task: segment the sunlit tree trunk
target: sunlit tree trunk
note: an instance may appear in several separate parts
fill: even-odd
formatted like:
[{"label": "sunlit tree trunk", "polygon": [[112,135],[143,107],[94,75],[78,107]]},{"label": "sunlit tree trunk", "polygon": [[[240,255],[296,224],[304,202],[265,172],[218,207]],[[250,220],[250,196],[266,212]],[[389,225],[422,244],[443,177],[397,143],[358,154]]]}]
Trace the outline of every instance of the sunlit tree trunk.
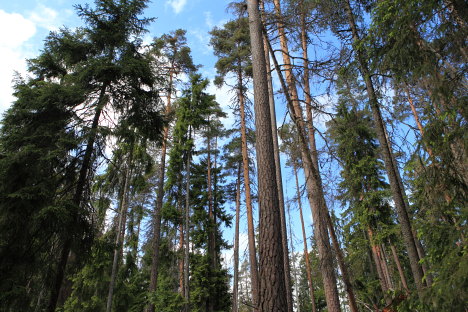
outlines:
[{"label": "sunlit tree trunk", "polygon": [[[265,55],[266,69],[267,73],[269,97],[269,103],[272,128],[272,133],[274,148],[274,153],[276,173],[276,177],[278,189],[278,197],[280,208],[282,239],[282,244],[284,256],[285,287],[286,287],[288,306],[288,312],[293,312],[293,303],[292,288],[290,267],[288,243],[286,222],[283,187],[282,180],[281,165],[278,140],[275,104],[271,72],[270,59],[268,48],[266,41],[267,40],[266,36],[263,36]],[[260,7],[263,12],[264,9],[264,5],[263,1],[260,1]]]},{"label": "sunlit tree trunk", "polygon": [[[297,91],[293,74],[283,23],[278,21],[278,30],[284,63],[286,78],[286,83],[284,80],[277,61],[270,44],[269,47],[282,87],[287,99],[287,104],[293,120],[298,130],[301,147],[301,153],[306,179],[307,192],[313,216],[314,228],[314,234],[316,238],[319,253],[320,267],[324,284],[325,295],[329,312],[341,311],[333,263],[333,258],[328,233],[326,216],[328,212],[323,193],[323,189],[320,174],[318,170],[314,165],[311,156],[311,150],[308,145],[305,125],[302,116],[302,109],[298,100]],[[274,2],[277,17],[281,17],[281,13],[279,1],[275,0]]]}]

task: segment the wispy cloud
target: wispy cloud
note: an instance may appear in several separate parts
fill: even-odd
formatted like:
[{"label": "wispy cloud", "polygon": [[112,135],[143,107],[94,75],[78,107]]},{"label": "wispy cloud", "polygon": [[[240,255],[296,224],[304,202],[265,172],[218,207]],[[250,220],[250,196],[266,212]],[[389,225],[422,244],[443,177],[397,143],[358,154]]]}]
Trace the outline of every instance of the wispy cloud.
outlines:
[{"label": "wispy cloud", "polygon": [[171,6],[175,14],[179,14],[184,8],[187,3],[187,0],[168,0],[165,4]]}]

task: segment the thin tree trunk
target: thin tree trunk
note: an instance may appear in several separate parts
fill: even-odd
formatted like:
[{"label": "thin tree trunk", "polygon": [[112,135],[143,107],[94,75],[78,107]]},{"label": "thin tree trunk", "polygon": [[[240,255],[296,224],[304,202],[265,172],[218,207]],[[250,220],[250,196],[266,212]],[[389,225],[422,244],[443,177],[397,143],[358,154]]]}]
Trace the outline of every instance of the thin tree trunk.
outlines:
[{"label": "thin tree trunk", "polygon": [[403,269],[402,268],[400,260],[399,260],[395,246],[391,243],[390,242],[390,246],[392,253],[393,259],[397,267],[402,285],[405,291],[408,293],[409,291],[404,273]]},{"label": "thin tree trunk", "polygon": [[382,243],[380,246],[382,253],[382,257],[383,271],[386,278],[389,289],[393,290],[394,288],[394,287],[391,274],[390,273],[388,266],[388,259],[385,247]]},{"label": "thin tree trunk", "polygon": [[[209,219],[208,236],[208,253],[210,260],[211,274],[211,278],[216,268],[216,263],[215,236],[214,238],[215,229],[213,200],[212,183],[211,157],[211,139],[208,135],[207,140],[207,178],[208,200],[208,215]],[[208,312],[214,312],[214,299],[211,294],[208,299]],[[210,122],[209,118],[207,122]]]},{"label": "thin tree trunk", "polygon": [[311,301],[312,307],[312,312],[316,312],[315,294],[313,284],[310,261],[307,243],[307,238],[306,234],[304,221],[302,207],[302,203],[300,194],[298,176],[297,170],[297,166],[298,165],[294,164],[293,168],[295,179],[296,187],[296,191],[297,201],[299,209],[303,240],[304,247],[304,251],[306,266],[307,278],[308,282]]},{"label": "thin tree trunk", "polygon": [[240,187],[241,163],[239,163],[237,175],[236,186],[236,215],[235,226],[234,259],[234,266],[233,297],[232,312],[238,312],[238,282],[239,268],[238,270],[239,262],[239,230],[240,208]]},{"label": "thin tree trunk", "polygon": [[132,163],[133,153],[133,146],[132,146],[126,170],[124,179],[122,197],[120,201],[119,218],[118,225],[116,231],[116,237],[114,253],[113,258],[113,262],[107,300],[106,308],[106,312],[111,312],[112,306],[113,293],[118,269],[119,256],[123,250],[123,244],[125,235],[126,219],[128,205],[129,187],[129,183],[131,172],[130,167]]},{"label": "thin tree trunk", "polygon": [[[298,130],[301,147],[301,155],[304,167],[308,197],[314,220],[314,234],[316,238],[319,256],[320,267],[324,284],[325,295],[329,312],[341,311],[333,263],[333,259],[328,234],[326,217],[327,211],[320,174],[313,164],[309,147],[307,141],[305,127],[302,118],[302,110],[297,99],[297,93],[292,73],[286,41],[282,27],[278,27],[284,35],[280,36],[282,46],[284,63],[289,65],[285,66],[286,70],[287,78],[290,83],[291,88],[287,87],[270,43],[268,42],[268,46],[285,95],[287,99],[287,104],[292,118]],[[295,100],[291,98],[290,92],[292,93]],[[275,3],[275,6],[279,7],[279,3]]]},{"label": "thin tree trunk", "polygon": [[352,312],[358,312],[358,310],[355,297],[350,278],[349,273],[344,260],[344,256],[339,244],[333,224],[329,212],[327,215],[327,220],[329,232],[332,239],[333,245],[337,258],[338,263],[342,276],[343,281],[345,286],[345,290],[347,294],[349,306]]},{"label": "thin tree trunk", "polygon": [[241,144],[243,168],[244,185],[246,206],[247,214],[248,236],[249,254],[252,295],[252,302],[255,307],[258,307],[259,297],[259,290],[258,265],[257,260],[255,240],[255,231],[253,219],[253,213],[250,187],[249,164],[247,143],[246,126],[245,105],[245,101],[242,84],[242,73],[239,67],[238,74],[238,93],[240,113],[241,131]]},{"label": "thin tree trunk", "polygon": [[[396,165],[393,161],[390,146],[385,134],[385,127],[382,118],[378,101],[371,78],[367,63],[359,49],[356,49],[357,60],[364,80],[365,80],[367,93],[373,116],[376,131],[390,184],[397,213],[402,232],[403,239],[408,253],[411,269],[419,296],[422,297],[423,285],[423,273],[419,263],[419,258],[416,247],[415,239],[412,232],[411,224],[405,204],[404,191],[399,182],[399,172]],[[358,31],[350,4],[348,0],[344,1],[349,24],[352,31],[354,46],[360,42]]]},{"label": "thin tree trunk", "polygon": [[[105,82],[101,88],[90,131],[78,179],[77,184],[73,198],[74,209],[77,210],[73,212],[73,216],[76,220],[78,217],[78,212],[81,208],[83,200],[84,192],[89,172],[92,165],[92,156],[94,149],[94,145],[97,135],[97,130],[101,114],[106,104],[106,91],[108,86]],[[73,239],[70,234],[69,236],[65,241],[62,250],[59,263],[57,269],[56,277],[50,294],[47,311],[51,312],[55,312],[60,291],[63,281],[68,259],[73,241]]]},{"label": "thin tree trunk", "polygon": [[383,293],[387,304],[389,304],[391,301],[387,293],[389,289],[389,287],[386,281],[383,271],[381,260],[381,253],[380,246],[374,242],[374,235],[373,231],[369,226],[367,230],[369,241],[371,246],[372,254],[381,287]]},{"label": "thin tree trunk", "polygon": [[[149,293],[156,292],[159,269],[160,238],[161,226],[161,212],[163,204],[164,190],[165,169],[166,165],[167,143],[169,131],[169,126],[165,126],[163,132],[163,137],[161,149],[161,154],[157,190],[157,194],[153,218],[153,228],[152,251],[153,249],[150,276]],[[165,110],[166,114],[170,114],[171,109],[173,76],[173,72],[171,69],[169,76],[169,89],[166,102],[167,101]],[[151,302],[146,308],[146,312],[154,312],[154,304]]]},{"label": "thin tree trunk", "polygon": [[[191,147],[187,152],[186,169],[186,181],[185,214],[185,245],[184,268],[184,296],[186,301],[185,308],[185,312],[190,312],[190,298],[189,275],[190,265],[189,261],[190,253],[189,246],[190,248],[190,241],[189,237],[190,229],[190,177],[191,155]],[[192,137],[192,129],[189,125],[189,142]]]},{"label": "thin tree trunk", "polygon": [[254,93],[254,101],[256,136],[256,144],[258,175],[258,203],[260,214],[259,253],[260,301],[258,307],[261,312],[273,311],[282,312],[287,312],[287,304],[284,271],[284,255],[282,245],[281,220],[275,169],[274,149],[271,128],[271,119],[269,105],[266,66],[261,22],[257,0],[248,0],[249,24],[252,54]]},{"label": "thin tree trunk", "polygon": [[[282,241],[284,264],[285,284],[287,295],[287,302],[288,312],[293,312],[293,303],[292,288],[290,267],[289,254],[287,231],[286,222],[283,187],[282,180],[281,165],[278,140],[276,115],[271,72],[270,67],[270,60],[268,48],[266,42],[267,38],[263,35],[268,84],[270,113],[271,117],[272,131],[273,142],[277,184],[278,188],[278,197],[280,209]],[[262,0],[261,5],[263,11],[263,2]]]}]

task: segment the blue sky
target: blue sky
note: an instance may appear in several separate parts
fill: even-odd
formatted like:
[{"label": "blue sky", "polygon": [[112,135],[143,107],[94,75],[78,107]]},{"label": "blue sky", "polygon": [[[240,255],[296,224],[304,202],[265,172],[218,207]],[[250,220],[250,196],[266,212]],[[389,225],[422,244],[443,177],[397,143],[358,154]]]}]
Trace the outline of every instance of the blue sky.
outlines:
[{"label": "blue sky", "polygon": [[[80,19],[76,16],[73,4],[92,4],[94,1],[72,0],[2,0],[0,7],[0,115],[14,101],[12,85],[13,73],[17,71],[24,76],[26,72],[26,59],[37,56],[42,48],[44,39],[50,31],[57,30],[63,26],[73,28],[81,25]],[[204,65],[199,71],[206,77],[212,79],[216,73],[214,67],[216,60],[209,45],[209,31],[215,26],[221,26],[231,18],[226,8],[230,0],[153,0],[145,12],[145,16],[157,18],[149,27],[145,41],[150,42],[152,38],[179,28],[186,29],[188,42],[192,50],[192,55],[195,63]],[[231,96],[227,88],[218,89],[211,85],[208,92],[215,94],[219,103],[227,110]],[[294,181],[289,169],[283,169],[283,175],[285,194],[289,198],[295,196]],[[294,223],[293,228],[296,236],[301,238],[297,211],[292,207],[292,212]],[[311,225],[311,214],[306,200],[303,200],[304,217],[307,226]],[[242,241],[241,256],[246,246],[246,222],[244,218],[241,222]],[[284,109],[277,108],[278,124],[282,123],[284,116]],[[233,229],[225,229],[225,238],[232,243]],[[300,239],[296,244],[296,251],[301,250],[302,243]],[[225,255],[229,258],[233,251],[227,251]],[[232,123],[232,115],[230,115],[227,126]]]}]

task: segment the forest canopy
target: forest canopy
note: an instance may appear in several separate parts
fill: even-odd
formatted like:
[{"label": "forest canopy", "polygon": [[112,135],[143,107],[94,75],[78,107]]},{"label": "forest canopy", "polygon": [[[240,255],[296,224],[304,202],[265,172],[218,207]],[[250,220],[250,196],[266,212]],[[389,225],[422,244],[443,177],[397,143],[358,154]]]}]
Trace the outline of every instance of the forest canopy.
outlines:
[{"label": "forest canopy", "polygon": [[464,1],[364,0],[247,0],[226,4],[226,18],[203,36],[212,64],[200,64],[194,55],[193,30],[176,28],[163,34],[152,27],[158,16],[148,16],[147,9],[162,5],[148,0],[94,0],[93,4],[76,4],[73,9],[81,24],[77,27],[66,24],[48,34],[39,53],[27,61],[27,73],[14,75],[13,101],[0,120],[0,312],[144,311],[268,312],[319,311],[468,311],[468,130],[467,63],[468,11]]}]

